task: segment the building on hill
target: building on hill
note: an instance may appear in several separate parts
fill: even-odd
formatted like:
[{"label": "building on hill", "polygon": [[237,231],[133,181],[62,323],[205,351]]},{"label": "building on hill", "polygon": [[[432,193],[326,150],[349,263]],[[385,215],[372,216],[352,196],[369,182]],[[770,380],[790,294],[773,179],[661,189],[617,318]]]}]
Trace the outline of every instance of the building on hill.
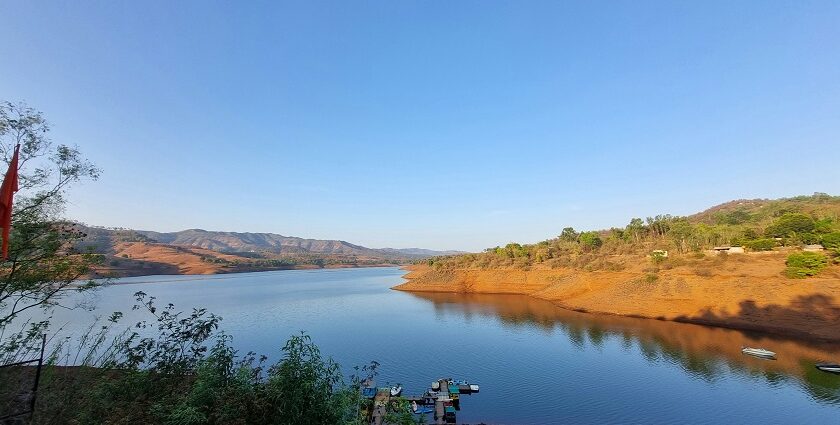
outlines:
[{"label": "building on hill", "polygon": [[743,253],[745,252],[743,247],[739,246],[717,246],[719,247],[714,247],[713,250],[716,253]]},{"label": "building on hill", "polygon": [[822,245],[818,244],[807,244],[809,245],[805,245],[802,247],[803,251],[813,252],[817,252],[822,251],[825,249]]}]

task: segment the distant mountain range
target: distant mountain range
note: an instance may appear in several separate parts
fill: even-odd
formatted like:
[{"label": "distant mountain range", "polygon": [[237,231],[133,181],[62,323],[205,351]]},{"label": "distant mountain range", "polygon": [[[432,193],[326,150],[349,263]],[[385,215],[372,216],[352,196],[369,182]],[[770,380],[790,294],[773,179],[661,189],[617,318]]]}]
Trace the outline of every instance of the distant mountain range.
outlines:
[{"label": "distant mountain range", "polygon": [[197,247],[226,253],[237,252],[269,252],[277,254],[298,254],[307,253],[351,255],[390,258],[399,257],[419,258],[456,253],[458,251],[438,251],[414,248],[400,249],[387,248],[381,249],[369,248],[339,240],[329,240],[307,239],[270,233],[260,233],[209,231],[198,229],[191,229],[177,232],[165,233],[138,230],[134,232],[157,242],[175,245]]},{"label": "distant mountain range", "polygon": [[77,248],[102,254],[107,258],[101,274],[111,274],[119,276],[151,274],[175,274],[216,273],[276,269],[325,267],[352,267],[397,264],[403,264],[429,257],[464,253],[460,251],[439,251],[416,248],[397,249],[393,248],[374,249],[339,240],[320,240],[286,236],[270,233],[227,232],[196,229],[165,233],[152,231],[86,226],[80,224],[80,229],[87,235]]}]

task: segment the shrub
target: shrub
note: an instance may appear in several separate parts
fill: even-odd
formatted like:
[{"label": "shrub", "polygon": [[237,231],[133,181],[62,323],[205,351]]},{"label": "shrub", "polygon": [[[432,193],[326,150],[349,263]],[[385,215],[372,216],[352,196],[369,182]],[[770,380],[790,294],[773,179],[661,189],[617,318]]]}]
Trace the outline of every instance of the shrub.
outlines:
[{"label": "shrub", "polygon": [[821,242],[824,247],[828,249],[836,249],[840,248],[840,232],[834,232],[823,235],[821,239]]},{"label": "shrub", "polygon": [[603,243],[598,233],[593,231],[591,232],[584,232],[579,235],[579,242],[585,249],[589,250],[593,250],[599,248]]},{"label": "shrub", "polygon": [[745,241],[743,245],[752,251],[770,251],[777,246],[777,240],[770,238],[760,239]]},{"label": "shrub", "polygon": [[[137,292],[138,307],[152,316],[150,323],[143,321],[116,337],[110,346],[105,339],[109,328],[85,338],[95,341],[82,364],[96,367],[62,369],[77,377],[86,370],[84,385],[72,385],[73,381],[45,381],[33,425],[59,423],[106,424],[150,423],[173,425],[275,423],[290,424],[361,424],[367,401],[359,396],[362,381],[374,379],[378,362],[358,368],[347,383],[337,363],[323,355],[307,334],[292,335],[282,348],[281,357],[271,366],[266,365],[267,358],[250,352],[240,357],[232,347],[230,337],[216,329],[221,318],[201,309],[194,309],[189,316],[175,311],[171,304],[159,309],[154,298]],[[390,405],[386,408],[392,420],[388,423],[407,423],[404,419],[412,416],[402,403],[397,410]],[[116,314],[109,320],[115,324],[121,315]]]},{"label": "shrub", "polygon": [[655,265],[658,265],[665,261],[668,258],[666,253],[664,251],[660,250],[656,250],[651,253],[650,257],[652,261]]},{"label": "shrub", "polygon": [[652,283],[658,280],[659,276],[657,274],[653,273],[647,273],[644,277],[644,282],[647,283]]},{"label": "shrub", "polygon": [[826,256],[815,252],[797,252],[789,255],[786,261],[787,268],[785,270],[785,275],[790,278],[803,278],[817,274],[828,265],[828,260]]}]

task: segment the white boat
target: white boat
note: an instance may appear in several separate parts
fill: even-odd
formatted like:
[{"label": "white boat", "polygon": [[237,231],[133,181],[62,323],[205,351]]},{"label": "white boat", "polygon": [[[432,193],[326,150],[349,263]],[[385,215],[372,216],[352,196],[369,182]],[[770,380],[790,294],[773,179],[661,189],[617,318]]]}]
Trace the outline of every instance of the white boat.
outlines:
[{"label": "white boat", "polygon": [[815,366],[818,370],[831,373],[840,374],[840,364],[832,363],[820,363],[815,365]]},{"label": "white boat", "polygon": [[395,396],[393,397],[399,396],[403,389],[400,384],[395,386],[391,387],[390,392],[391,396]]},{"label": "white boat", "polygon": [[757,348],[743,347],[741,350],[743,354],[766,359],[776,359],[776,353],[762,348]]},{"label": "white boat", "polygon": [[474,384],[471,384],[469,385],[471,392],[479,392],[479,385]]}]

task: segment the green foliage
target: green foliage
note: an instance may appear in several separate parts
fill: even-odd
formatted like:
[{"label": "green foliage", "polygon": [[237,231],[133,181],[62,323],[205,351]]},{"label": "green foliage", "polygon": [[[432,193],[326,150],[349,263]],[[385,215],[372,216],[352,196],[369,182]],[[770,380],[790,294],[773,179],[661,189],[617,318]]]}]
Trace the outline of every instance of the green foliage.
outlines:
[{"label": "green foliage", "polygon": [[836,227],[835,220],[831,217],[825,217],[814,222],[814,232],[819,234],[830,233]]},{"label": "green foliage", "polygon": [[778,245],[778,243],[775,239],[769,238],[762,239],[758,239],[746,241],[743,242],[743,245],[747,248],[752,251],[770,251]]},{"label": "green foliage", "polygon": [[[83,386],[69,385],[59,388],[46,384],[46,400],[62,399],[62,403],[46,403],[40,406],[34,423],[75,423],[94,424],[133,423],[157,423],[171,425],[226,424],[362,424],[360,390],[363,377],[353,375],[349,384],[345,380],[337,363],[323,356],[309,336],[303,333],[291,336],[281,350],[282,356],[275,364],[265,367],[267,357],[249,353],[240,357],[231,345],[231,338],[216,330],[220,317],[195,308],[189,316],[175,310],[171,304],[158,309],[153,298],[138,291],[136,308],[148,312],[152,320],[134,326],[135,331],[122,334],[103,352],[114,354],[99,357],[104,360],[91,362],[97,372]],[[373,363],[360,369],[369,380],[375,375],[378,364]],[[391,412],[396,419],[404,416],[395,405]],[[91,340],[102,341],[98,334]],[[86,359],[97,357],[87,354]]]},{"label": "green foliage", "polygon": [[771,237],[777,237],[788,238],[800,234],[813,232],[815,228],[815,222],[810,216],[799,213],[786,213],[781,216],[770,226],[765,231],[766,236]]},{"label": "green foliage", "polygon": [[820,241],[823,246],[828,249],[840,249],[840,232],[833,232],[826,234],[822,235]]},{"label": "green foliage", "polygon": [[633,241],[637,241],[641,240],[647,232],[647,228],[644,224],[641,218],[633,218],[630,222],[626,227],[624,233],[625,237]]},{"label": "green foliage", "polygon": [[[491,248],[482,253],[440,257],[435,259],[433,267],[438,271],[460,268],[527,268],[536,265],[553,268],[570,267],[588,270],[603,270],[619,268],[628,263],[623,257],[629,255],[642,262],[653,249],[668,249],[680,254],[694,253],[699,256],[702,251],[721,245],[743,246],[753,251],[769,250],[778,245],[795,246],[805,243],[830,242],[837,236],[826,236],[840,231],[840,224],[836,219],[840,214],[840,198],[822,194],[775,200],[739,200],[716,207],[709,211],[688,217],[679,217],[663,214],[643,219],[634,217],[624,229],[614,228],[604,231],[577,231],[571,227],[565,227],[558,237],[529,245],[509,244],[504,247]],[[718,256],[721,262],[726,257]]]},{"label": "green foliage", "polygon": [[810,276],[816,275],[828,265],[828,260],[826,256],[815,252],[797,252],[789,255],[786,261],[785,275],[790,278],[804,278]]},{"label": "green foliage", "polygon": [[661,250],[656,250],[652,252],[650,256],[651,260],[654,264],[654,265],[658,265],[664,262],[668,257],[667,257],[665,252]]},{"label": "green foliage", "polygon": [[510,243],[503,247],[499,247],[495,248],[495,253],[499,256],[512,259],[517,258],[527,258],[529,254],[527,249],[521,245],[517,243]]},{"label": "green foliage", "polygon": [[736,225],[745,223],[749,221],[751,217],[749,213],[743,210],[736,210],[729,212],[722,212],[715,214],[714,218],[715,222],[719,224],[730,225]]},{"label": "green foliage", "polygon": [[599,236],[598,232],[591,231],[589,232],[584,232],[579,235],[579,241],[581,245],[584,249],[589,251],[597,249],[603,245],[603,242]]},{"label": "green foliage", "polygon": [[559,238],[564,241],[568,241],[570,242],[578,240],[578,236],[579,236],[578,232],[576,232],[574,228],[570,227],[567,227],[563,229]]},{"label": "green foliage", "polygon": [[647,273],[644,277],[644,282],[647,283],[651,283],[656,282],[659,278],[659,276],[655,273]]},{"label": "green foliage", "polygon": [[[4,350],[7,343],[21,343],[5,340],[6,328],[14,318],[24,312],[39,309],[48,310],[57,305],[70,290],[84,291],[99,285],[91,281],[81,285],[76,283],[95,266],[102,262],[102,256],[74,250],[74,244],[85,236],[75,224],[63,219],[60,214],[65,206],[67,190],[75,184],[85,180],[98,178],[100,171],[83,157],[77,148],[64,145],[53,145],[48,136],[50,128],[41,113],[23,104],[0,102],[0,157],[4,159],[2,169],[6,170],[15,146],[20,144],[19,159],[19,192],[15,195],[9,246],[9,259],[0,261],[0,339],[0,351]],[[23,344],[39,342],[32,340]]]}]

